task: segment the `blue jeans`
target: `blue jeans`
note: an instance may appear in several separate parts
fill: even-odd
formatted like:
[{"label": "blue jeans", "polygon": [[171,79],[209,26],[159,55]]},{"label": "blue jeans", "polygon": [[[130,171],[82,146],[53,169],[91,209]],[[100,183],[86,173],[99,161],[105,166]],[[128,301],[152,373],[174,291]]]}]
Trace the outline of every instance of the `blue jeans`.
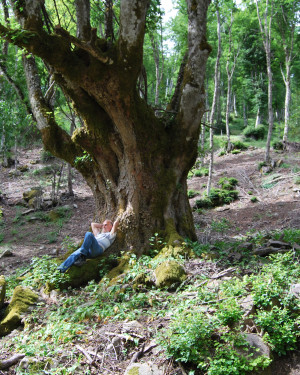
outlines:
[{"label": "blue jeans", "polygon": [[98,243],[94,235],[90,232],[86,232],[83,243],[82,243],[81,247],[71,254],[58,268],[61,272],[66,272],[82,255],[86,258],[95,258],[99,256],[103,253],[103,249],[102,248]]}]

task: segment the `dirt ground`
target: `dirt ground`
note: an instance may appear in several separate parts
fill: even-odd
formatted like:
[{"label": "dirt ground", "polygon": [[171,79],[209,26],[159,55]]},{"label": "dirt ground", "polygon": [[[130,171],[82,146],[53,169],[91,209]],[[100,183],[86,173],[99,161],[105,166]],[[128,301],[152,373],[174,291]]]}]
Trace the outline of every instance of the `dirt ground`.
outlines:
[{"label": "dirt ground", "polygon": [[[252,149],[236,155],[231,154],[220,157],[216,156],[214,169],[213,186],[217,187],[218,180],[222,177],[236,177],[238,182],[239,199],[231,204],[208,210],[194,211],[194,218],[198,240],[203,243],[215,240],[220,234],[224,235],[219,224],[226,223],[226,236],[234,237],[260,231],[288,228],[300,228],[300,186],[296,184],[296,179],[300,173],[299,153],[272,153],[272,160],[282,160],[281,166],[276,168],[269,174],[263,174],[258,171],[258,163],[264,159],[264,150]],[[62,241],[68,237],[75,242],[80,241],[84,234],[88,230],[90,222],[96,219],[92,194],[82,177],[75,170],[73,181],[74,197],[63,197],[61,205],[70,207],[71,219],[65,220],[62,226],[41,222],[33,214],[21,215],[29,209],[18,205],[23,202],[23,193],[36,186],[42,186],[44,191],[50,195],[53,176],[49,175],[42,177],[35,172],[50,164],[41,163],[42,148],[33,148],[20,151],[18,158],[18,168],[28,166],[28,171],[14,173],[14,168],[8,168],[0,167],[0,206],[3,212],[4,227],[0,227],[3,240],[0,244],[0,257],[5,249],[9,249],[13,255],[0,258],[0,274],[9,275],[17,268],[25,266],[30,263],[32,257],[46,254],[55,255],[62,250]],[[192,207],[205,189],[207,177],[194,177],[188,180],[188,190],[196,190],[200,194],[190,200]],[[62,192],[67,190],[66,184],[63,180],[60,188]],[[254,195],[258,200],[255,204],[250,200]]]},{"label": "dirt ground", "polygon": [[[209,210],[193,211],[198,241],[204,243],[213,241],[220,237],[236,237],[250,233],[287,228],[300,228],[300,185],[295,182],[300,179],[300,172],[299,153],[272,153],[272,160],[282,160],[281,166],[276,168],[269,174],[262,174],[258,169],[258,163],[264,159],[264,150],[253,149],[236,155],[215,156],[213,186],[217,187],[218,180],[222,177],[236,177],[238,182],[239,199],[231,204]],[[49,195],[54,177],[50,174],[42,177],[36,171],[44,168],[52,163],[45,164],[41,162],[42,149],[34,148],[21,151],[18,158],[19,162],[18,167],[27,166],[27,171],[14,173],[14,168],[6,168],[0,167],[0,208],[3,213],[3,219],[4,225],[0,225],[0,274],[7,276],[13,273],[16,268],[27,267],[34,256],[49,255],[56,256],[57,252],[63,251],[62,246],[63,241],[68,237],[75,242],[79,241],[88,229],[91,221],[96,219],[94,211],[94,204],[91,192],[80,175],[74,170],[74,197],[63,196],[60,206],[67,206],[71,213],[70,217],[64,219],[62,225],[46,222],[40,219],[35,212],[23,215],[29,208],[25,206],[20,206],[23,202],[23,193],[37,186],[42,186],[43,190]],[[300,375],[300,348],[284,358],[274,359],[268,374],[285,375]],[[200,192],[190,202],[192,207],[205,189],[207,177],[194,177],[188,180],[188,189]],[[115,373],[124,373],[126,362],[117,362],[115,366]],[[167,323],[155,321],[151,323],[145,321],[148,331],[152,323],[153,329]],[[113,322],[110,328],[106,325],[102,329],[111,330],[119,328]],[[66,192],[66,181],[62,180],[61,192]],[[11,252],[10,256],[1,256],[7,248]],[[250,200],[253,195],[259,200],[255,204]],[[174,366],[174,373],[183,373],[180,369],[176,372]],[[50,209],[42,212],[48,213]],[[10,373],[14,373],[13,368]]]}]

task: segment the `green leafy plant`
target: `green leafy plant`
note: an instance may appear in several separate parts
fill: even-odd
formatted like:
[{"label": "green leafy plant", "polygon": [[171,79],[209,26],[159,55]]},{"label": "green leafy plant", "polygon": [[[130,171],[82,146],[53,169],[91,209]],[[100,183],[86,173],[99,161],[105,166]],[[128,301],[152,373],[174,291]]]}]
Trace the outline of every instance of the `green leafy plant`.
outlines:
[{"label": "green leafy plant", "polygon": [[265,133],[265,129],[263,125],[255,127],[253,126],[248,126],[244,129],[243,133],[246,138],[251,138],[255,140],[264,139]]},{"label": "green leafy plant", "polygon": [[259,171],[263,168],[261,167],[267,166],[267,163],[264,161],[262,161],[258,163],[258,167],[257,167]]},{"label": "green leafy plant", "polygon": [[272,143],[272,146],[274,150],[283,150],[284,148],[284,144],[280,141],[276,141]]},{"label": "green leafy plant", "polygon": [[291,316],[291,312],[285,308],[281,308],[277,306],[273,306],[270,311],[259,310],[255,318],[255,323],[265,331],[264,340],[270,345],[272,349],[280,355],[285,355],[288,351],[296,349],[297,337],[299,337],[299,333],[294,320]]},{"label": "green leafy plant", "polygon": [[62,275],[58,269],[56,264],[51,257],[45,255],[40,258],[34,257],[32,260],[30,273],[28,273],[22,283],[24,285],[30,286],[35,289],[39,289],[47,283],[51,284],[55,288],[59,288],[60,284],[68,279],[70,275],[66,274]]},{"label": "green leafy plant", "polygon": [[227,190],[234,190],[235,186],[238,184],[238,180],[236,178],[230,177],[222,177],[224,178],[220,178],[218,182],[218,185],[220,185],[222,189]]},{"label": "green leafy plant", "polygon": [[153,257],[158,254],[161,249],[166,245],[166,243],[163,238],[158,234],[160,233],[155,233],[149,240],[150,247],[149,254],[152,258]]},{"label": "green leafy plant", "polygon": [[197,169],[193,171],[194,176],[197,177],[208,176],[209,171],[208,168],[200,168],[202,169]]},{"label": "green leafy plant", "polygon": [[232,202],[238,198],[238,191],[234,190],[226,190],[224,189],[212,188],[208,197],[206,191],[203,195],[203,198],[199,200],[196,200],[195,204],[195,208],[210,208],[218,206],[225,204],[228,204]]},{"label": "green leafy plant", "polygon": [[44,150],[42,150],[41,155],[41,159],[43,163],[49,162],[50,161],[56,158],[48,151]]},{"label": "green leafy plant", "polygon": [[246,144],[239,140],[235,141],[232,142],[232,143],[234,147],[234,150],[244,151],[248,149],[248,146]]},{"label": "green leafy plant", "polygon": [[300,176],[296,176],[294,179],[294,183],[297,185],[300,185]]},{"label": "green leafy plant", "polygon": [[211,229],[216,232],[222,233],[222,234],[231,228],[232,226],[229,220],[225,218],[220,219],[222,220],[213,220],[211,224]]},{"label": "green leafy plant", "polygon": [[188,198],[191,198],[195,197],[195,196],[200,194],[200,192],[198,191],[192,190],[188,190]]},{"label": "green leafy plant", "polygon": [[90,154],[87,151],[83,151],[83,155],[80,157],[76,157],[74,162],[75,164],[76,165],[77,165],[81,163],[83,164],[86,163],[92,162],[92,158]]}]

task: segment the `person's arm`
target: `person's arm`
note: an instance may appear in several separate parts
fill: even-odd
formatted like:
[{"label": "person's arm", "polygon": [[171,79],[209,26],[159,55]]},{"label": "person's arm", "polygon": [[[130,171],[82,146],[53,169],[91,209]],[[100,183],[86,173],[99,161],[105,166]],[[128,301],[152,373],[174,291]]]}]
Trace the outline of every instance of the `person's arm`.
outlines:
[{"label": "person's arm", "polygon": [[94,235],[94,236],[98,235],[101,231],[103,226],[103,224],[92,222],[91,224],[91,228]]},{"label": "person's arm", "polygon": [[117,230],[119,225],[120,219],[119,217],[118,217],[113,224],[113,226],[111,232],[109,233],[114,234],[118,231]]}]

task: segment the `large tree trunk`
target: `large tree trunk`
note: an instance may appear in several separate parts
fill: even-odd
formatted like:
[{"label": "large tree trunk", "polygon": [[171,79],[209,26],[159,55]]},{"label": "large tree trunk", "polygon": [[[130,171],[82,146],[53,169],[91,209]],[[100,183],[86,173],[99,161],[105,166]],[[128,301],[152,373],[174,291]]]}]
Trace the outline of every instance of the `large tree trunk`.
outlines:
[{"label": "large tree trunk", "polygon": [[[54,35],[47,34],[43,28],[39,8],[39,1],[26,2],[26,10],[19,10],[18,17],[24,31],[22,37],[12,36],[8,29],[0,24],[0,35],[43,59],[55,71],[55,79],[66,95],[72,99],[76,110],[84,121],[84,126],[75,130],[72,137],[57,125],[53,113],[43,98],[35,62],[32,57],[24,59],[31,104],[46,148],[56,156],[65,160],[80,171],[85,178],[94,195],[98,219],[113,218],[122,213],[120,242],[140,252],[156,230],[164,229],[169,233],[176,231],[182,236],[196,239],[192,214],[187,195],[187,173],[196,160],[200,125],[205,108],[204,80],[205,68],[210,48],[206,41],[206,16],[209,0],[188,0],[189,30],[188,58],[178,98],[179,107],[174,121],[166,123],[155,116],[153,111],[138,94],[136,86],[141,71],[147,0],[121,0],[119,40],[112,47],[97,38],[89,23],[89,8],[81,13],[77,34],[82,38],[76,38],[57,25]],[[76,0],[77,8],[87,6],[87,0]]]}]

